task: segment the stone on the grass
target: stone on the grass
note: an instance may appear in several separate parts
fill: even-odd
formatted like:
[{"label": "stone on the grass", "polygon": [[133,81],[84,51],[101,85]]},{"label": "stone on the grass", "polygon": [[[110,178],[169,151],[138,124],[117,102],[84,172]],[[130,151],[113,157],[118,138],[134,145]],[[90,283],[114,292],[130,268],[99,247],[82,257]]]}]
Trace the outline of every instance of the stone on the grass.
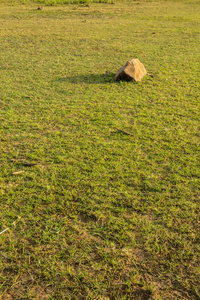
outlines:
[{"label": "stone on the grass", "polygon": [[139,59],[132,59],[128,61],[127,60],[126,64],[121,67],[117,72],[115,76],[115,80],[118,81],[124,80],[127,81],[141,81],[147,73],[147,72],[144,66],[140,61]]}]

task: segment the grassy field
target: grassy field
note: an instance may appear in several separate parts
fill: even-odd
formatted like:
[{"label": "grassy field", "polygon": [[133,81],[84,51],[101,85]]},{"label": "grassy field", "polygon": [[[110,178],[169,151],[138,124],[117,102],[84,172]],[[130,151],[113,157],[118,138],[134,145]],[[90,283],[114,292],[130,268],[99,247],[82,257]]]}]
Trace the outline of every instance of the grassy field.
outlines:
[{"label": "grassy field", "polygon": [[[37,10],[37,3],[20,4],[15,1],[3,1],[0,6],[0,229],[0,299],[97,299],[101,300],[130,299],[142,300],[165,299],[200,299],[199,239],[200,155],[200,93],[199,66],[200,56],[199,37],[200,1],[134,1],[111,4],[95,4],[59,6],[43,6],[43,10]],[[139,58],[149,72],[142,83],[114,82],[114,73],[130,58]],[[120,129],[131,134],[126,135]]]}]

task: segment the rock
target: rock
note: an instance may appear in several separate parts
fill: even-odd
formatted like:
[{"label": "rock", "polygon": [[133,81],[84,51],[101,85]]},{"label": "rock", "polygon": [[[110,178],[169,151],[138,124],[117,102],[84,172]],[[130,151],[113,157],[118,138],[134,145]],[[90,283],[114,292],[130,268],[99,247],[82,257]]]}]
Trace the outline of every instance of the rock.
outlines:
[{"label": "rock", "polygon": [[144,66],[139,60],[140,59],[134,59],[127,61],[126,64],[121,67],[117,72],[115,76],[115,80],[117,81],[121,80],[130,81],[141,81],[147,73],[147,72]]}]

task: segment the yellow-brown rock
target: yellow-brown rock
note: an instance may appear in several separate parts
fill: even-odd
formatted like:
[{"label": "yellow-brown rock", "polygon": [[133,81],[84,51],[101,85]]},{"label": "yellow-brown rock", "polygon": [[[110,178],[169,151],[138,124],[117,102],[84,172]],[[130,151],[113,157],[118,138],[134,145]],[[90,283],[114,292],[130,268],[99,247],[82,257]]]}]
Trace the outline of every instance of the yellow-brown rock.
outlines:
[{"label": "yellow-brown rock", "polygon": [[144,66],[139,60],[140,59],[134,59],[127,61],[126,64],[121,67],[117,72],[115,76],[115,80],[118,81],[124,80],[127,81],[141,81],[147,73],[147,72]]}]

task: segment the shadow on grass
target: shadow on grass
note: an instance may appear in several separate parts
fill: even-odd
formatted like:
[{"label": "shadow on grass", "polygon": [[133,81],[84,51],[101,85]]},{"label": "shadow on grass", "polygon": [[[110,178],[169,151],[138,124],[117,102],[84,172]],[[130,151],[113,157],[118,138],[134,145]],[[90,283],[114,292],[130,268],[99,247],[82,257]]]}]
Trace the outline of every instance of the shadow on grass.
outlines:
[{"label": "shadow on grass", "polygon": [[103,74],[89,74],[81,75],[77,76],[60,78],[56,79],[57,82],[67,82],[79,84],[81,83],[96,84],[101,83],[99,84],[104,84],[111,83],[115,82],[115,74],[113,73],[105,74],[105,73]]}]

